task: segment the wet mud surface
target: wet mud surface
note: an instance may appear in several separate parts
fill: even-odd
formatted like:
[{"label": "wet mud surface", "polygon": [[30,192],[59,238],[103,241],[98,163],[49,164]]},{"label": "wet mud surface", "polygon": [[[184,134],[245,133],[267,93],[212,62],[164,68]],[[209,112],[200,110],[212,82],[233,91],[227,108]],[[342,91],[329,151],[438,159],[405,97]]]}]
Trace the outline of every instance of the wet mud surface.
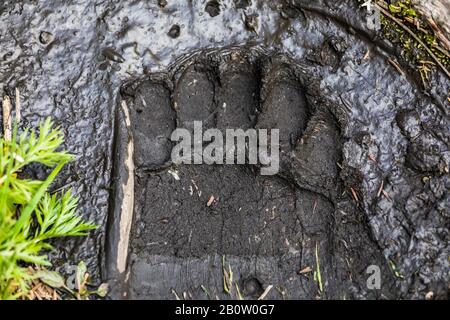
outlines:
[{"label": "wet mud surface", "polygon": [[[238,288],[245,287],[246,280],[258,283],[261,288],[276,287],[269,297],[276,299],[344,298],[351,294],[348,274],[354,274],[355,265],[339,265],[346,260],[382,261],[367,229],[357,224],[345,230],[345,236],[359,237],[364,250],[338,250],[344,231],[335,224],[335,212],[344,190],[339,174],[342,150],[340,126],[342,107],[317,95],[320,83],[317,70],[309,65],[296,62],[283,55],[268,55],[255,50],[231,49],[193,58],[174,68],[172,74],[161,74],[124,86],[122,96],[129,108],[135,147],[135,222],[131,232],[129,282],[123,294],[130,298],[174,298],[177,290],[191,298],[237,298],[237,292],[226,294],[223,289],[223,259],[230,259]],[[261,176],[257,166],[203,165],[171,165],[169,161],[173,145],[170,137],[175,127],[193,130],[195,121],[203,121],[205,128],[234,129],[280,129],[281,159],[280,173],[274,177]],[[302,273],[305,268],[315,266],[319,260],[324,286],[320,293],[312,272]],[[393,280],[386,277],[386,296],[393,296]],[[256,293],[244,293],[248,299]],[[357,285],[364,288],[365,280]]]},{"label": "wet mud surface", "polygon": [[[60,253],[53,258],[56,267],[66,268],[84,259],[96,282],[117,279],[111,297],[154,298],[196,298],[235,298],[236,291],[225,295],[223,288],[223,258],[233,271],[234,280],[246,298],[257,297],[271,284],[270,298],[423,298],[431,290],[437,298],[447,298],[449,281],[450,158],[449,81],[438,71],[431,76],[431,90],[422,91],[418,77],[402,62],[403,76],[387,61],[399,52],[366,27],[366,13],[347,1],[319,1],[312,6],[309,1],[179,1],[105,1],[94,4],[89,1],[60,1],[3,1],[0,5],[0,92],[11,95],[19,87],[23,101],[23,127],[52,115],[66,133],[66,146],[78,159],[66,169],[54,189],[70,185],[81,197],[80,213],[103,226],[89,237],[59,244]],[[169,162],[173,144],[167,139],[175,127],[191,127],[193,120],[204,120],[206,126],[222,128],[281,128],[281,171],[277,177],[262,177],[254,166],[174,166]],[[115,210],[127,195],[117,190],[134,176],[134,206],[129,243],[123,244],[113,230],[121,219]],[[366,285],[368,265],[379,265],[382,277],[382,290],[369,290]],[[116,257],[110,255],[118,243],[129,250],[125,270],[114,270]],[[134,140],[134,172],[121,167],[129,159],[129,140]],[[308,267],[316,271],[319,259],[323,286],[321,291],[311,272],[300,273]],[[128,102],[129,117],[123,114],[121,100]],[[214,196],[215,202],[208,207],[209,196]]]}]

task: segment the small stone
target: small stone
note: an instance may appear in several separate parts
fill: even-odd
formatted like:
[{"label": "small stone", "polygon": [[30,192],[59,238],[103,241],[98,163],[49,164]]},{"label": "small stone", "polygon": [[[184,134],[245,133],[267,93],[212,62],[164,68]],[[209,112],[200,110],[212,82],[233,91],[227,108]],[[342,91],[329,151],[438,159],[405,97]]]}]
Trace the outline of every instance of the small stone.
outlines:
[{"label": "small stone", "polygon": [[173,25],[169,31],[168,34],[171,38],[178,38],[180,34],[180,30],[181,30],[179,25]]},{"label": "small stone", "polygon": [[425,299],[428,300],[432,300],[434,297],[434,293],[431,291],[429,292],[425,295]]},{"label": "small stone", "polygon": [[39,37],[39,40],[42,44],[47,45],[51,43],[54,39],[54,37],[52,33],[44,31],[42,31]]}]

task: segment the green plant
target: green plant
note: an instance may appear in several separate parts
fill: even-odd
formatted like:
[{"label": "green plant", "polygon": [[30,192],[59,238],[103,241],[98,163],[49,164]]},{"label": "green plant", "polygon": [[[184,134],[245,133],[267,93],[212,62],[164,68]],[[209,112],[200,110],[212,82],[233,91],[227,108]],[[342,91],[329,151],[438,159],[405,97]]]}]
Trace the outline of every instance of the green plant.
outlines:
[{"label": "green plant", "polygon": [[[49,242],[51,239],[68,236],[79,236],[86,235],[87,231],[97,228],[94,224],[85,222],[76,215],[77,198],[71,195],[70,191],[64,192],[60,195],[48,193],[48,189],[51,184],[64,165],[73,160],[73,156],[64,151],[57,151],[63,142],[63,136],[59,128],[53,128],[52,120],[48,119],[39,126],[39,134],[33,131],[25,130],[19,137],[15,126],[11,141],[4,138],[0,138],[0,299],[11,299],[24,298],[28,292],[30,282],[39,276],[30,271],[29,265],[44,266],[51,266],[46,253],[53,248]],[[44,181],[21,178],[21,171],[32,163],[42,165],[53,169]]]},{"label": "green plant", "polygon": [[78,263],[76,271],[76,279],[75,288],[70,289],[66,282],[66,281],[61,274],[55,271],[51,271],[43,269],[36,272],[36,275],[40,281],[49,286],[55,289],[66,292],[74,298],[78,300],[88,300],[90,296],[95,295],[101,297],[105,297],[107,293],[108,289],[108,285],[104,283],[94,290],[90,290],[88,287],[89,281],[89,276],[85,263],[82,261]]}]

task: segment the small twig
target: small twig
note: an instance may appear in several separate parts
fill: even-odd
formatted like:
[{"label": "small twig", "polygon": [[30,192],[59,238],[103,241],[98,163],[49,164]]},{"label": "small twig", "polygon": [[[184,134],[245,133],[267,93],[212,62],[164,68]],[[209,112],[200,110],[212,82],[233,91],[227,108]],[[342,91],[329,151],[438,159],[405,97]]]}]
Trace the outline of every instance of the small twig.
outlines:
[{"label": "small twig", "polygon": [[3,106],[3,123],[4,137],[5,141],[11,141],[12,135],[12,129],[11,108],[11,102],[9,96],[5,96],[3,99],[2,108]]},{"label": "small twig", "polygon": [[376,164],[378,163],[377,160],[374,155],[370,154],[369,153],[368,158],[369,160]]},{"label": "small twig", "polygon": [[313,270],[312,268],[308,266],[308,267],[303,268],[297,273],[302,274],[306,274],[312,272]]},{"label": "small twig", "polygon": [[439,51],[443,54],[447,56],[449,58],[450,58],[450,54],[449,52],[438,45],[433,45],[433,48],[437,49]]},{"label": "small twig", "polygon": [[378,199],[380,197],[382,192],[383,192],[384,188],[384,180],[382,180],[381,185],[378,191],[377,195]]},{"label": "small twig", "polygon": [[355,190],[351,187],[350,186],[350,190],[352,195],[354,199],[358,204],[359,200],[359,199],[357,194]]},{"label": "small twig", "polygon": [[382,190],[383,195],[385,196],[387,200],[391,201],[391,199],[388,193],[384,190]]},{"label": "small twig", "polygon": [[414,32],[399,20],[392,15],[379,4],[380,3],[375,2],[374,5],[386,16],[392,20],[413,37],[428,53],[431,57],[439,66],[450,79],[450,73],[445,67],[442,63],[431,50],[418,36],[414,34]]},{"label": "small twig", "polygon": [[214,203],[215,199],[216,198],[212,195],[211,195],[207,203],[207,207],[209,207]]},{"label": "small twig", "polygon": [[[427,65],[426,61],[420,61],[421,65],[418,69],[419,69],[420,74],[422,82],[425,89],[427,86],[427,82],[429,79],[428,72],[432,71],[427,67]],[[433,65],[435,64],[431,62],[432,66]],[[430,64],[430,62],[427,63]]]}]

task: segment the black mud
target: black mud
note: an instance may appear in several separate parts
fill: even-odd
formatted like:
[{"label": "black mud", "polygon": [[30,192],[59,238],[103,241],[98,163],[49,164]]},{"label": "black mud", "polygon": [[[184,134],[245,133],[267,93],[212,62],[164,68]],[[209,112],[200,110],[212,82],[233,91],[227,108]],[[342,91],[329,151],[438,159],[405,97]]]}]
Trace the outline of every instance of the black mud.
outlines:
[{"label": "black mud", "polygon": [[[347,1],[216,1],[114,1],[90,2],[5,0],[0,3],[0,94],[14,96],[14,89],[19,87],[22,99],[23,128],[51,115],[67,134],[66,146],[78,159],[67,168],[54,188],[71,187],[81,196],[80,213],[103,227],[88,237],[57,244],[59,251],[53,258],[55,268],[65,269],[85,259],[96,284],[115,274],[112,262],[120,203],[125,194],[119,187],[135,176],[136,205],[131,234],[127,277],[120,278],[113,295],[128,292],[131,297],[175,298],[174,291],[181,297],[205,298],[205,288],[211,298],[224,297],[222,258],[232,268],[236,282],[246,297],[255,297],[271,284],[270,298],[424,298],[431,290],[436,298],[448,298],[449,273],[450,161],[449,80],[439,71],[430,74],[430,89],[423,91],[419,77],[400,57],[398,50],[366,27],[366,12]],[[190,126],[194,120],[204,120],[210,127],[280,127],[282,134],[282,169],[278,177],[261,177],[256,166],[172,166],[169,157],[173,145],[168,139],[171,129]],[[366,285],[368,265],[379,265],[382,276],[382,290],[369,290]],[[306,266],[316,270],[315,246],[317,245],[324,287],[321,293],[312,273],[298,274]],[[134,139],[135,175],[127,173],[125,146]],[[120,105],[123,98],[130,108],[130,128],[126,128]],[[405,74],[401,75],[387,60],[396,56]],[[217,201],[207,208],[211,194]]]}]

